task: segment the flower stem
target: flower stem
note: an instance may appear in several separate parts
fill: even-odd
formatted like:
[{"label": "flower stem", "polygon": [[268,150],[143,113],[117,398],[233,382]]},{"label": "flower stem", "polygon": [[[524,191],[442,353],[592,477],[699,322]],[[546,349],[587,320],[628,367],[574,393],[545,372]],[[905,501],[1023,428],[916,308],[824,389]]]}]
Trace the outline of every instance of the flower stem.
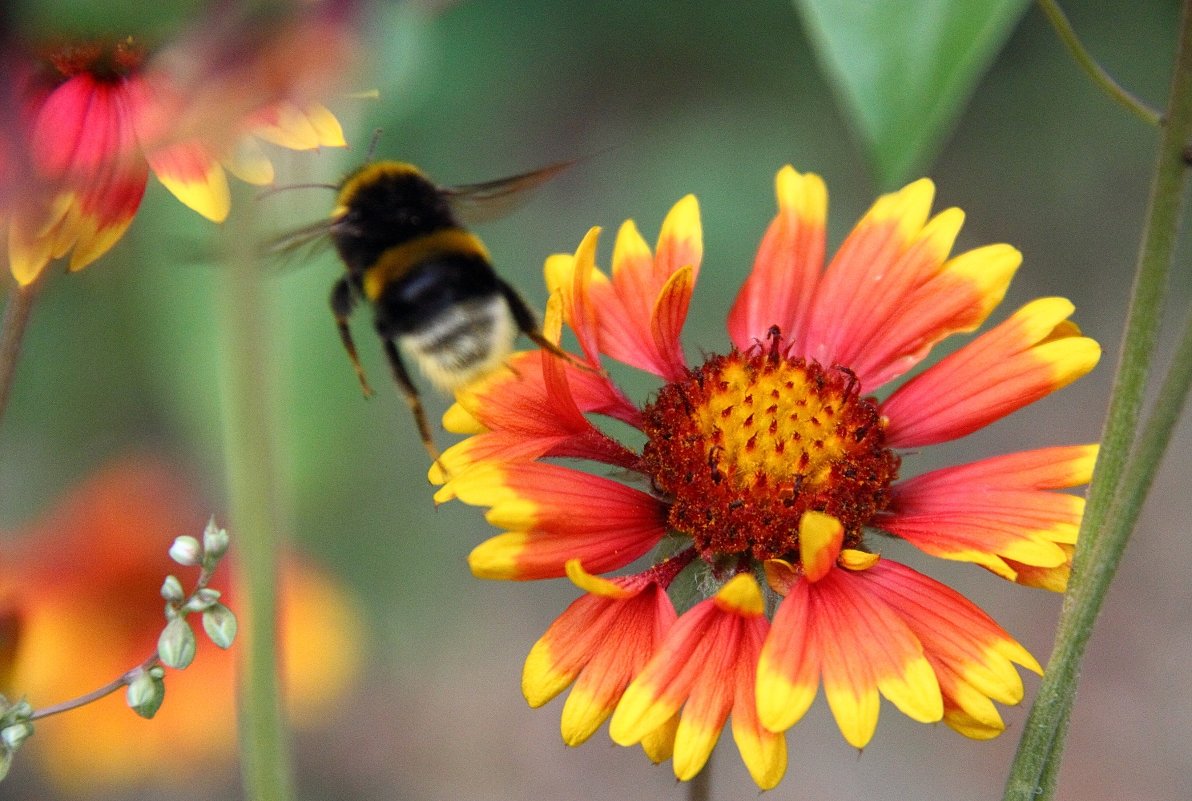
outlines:
[{"label": "flower stem", "polygon": [[128,671],[110,683],[78,697],[36,710],[29,716],[28,720],[33,721],[72,710],[87,705],[129,685],[140,673],[161,664],[156,652],[136,667]]},{"label": "flower stem", "polygon": [[1077,63],[1100,89],[1125,108],[1151,126],[1158,126],[1162,124],[1162,115],[1143,101],[1135,96],[1115,81],[1097,62],[1085,47],[1078,37],[1070,22],[1055,0],[1037,0],[1037,4]]},{"label": "flower stem", "polygon": [[1027,723],[1006,785],[1005,800],[1025,801],[1052,797],[1081,661],[1095,621],[1133,526],[1192,380],[1192,323],[1181,341],[1172,370],[1165,379],[1158,403],[1135,445],[1139,416],[1161,316],[1162,296],[1170,268],[1186,181],[1185,144],[1192,135],[1192,0],[1185,0],[1169,99],[1119,364],[1103,435],[1103,443],[1089,491],[1089,497],[1053,652]]},{"label": "flower stem", "polygon": [[709,757],[709,761],[698,774],[697,774],[687,783],[687,801],[711,801],[711,780],[712,772],[711,757]]},{"label": "flower stem", "polygon": [[220,344],[225,454],[232,524],[237,532],[238,586],[247,589],[247,637],[242,650],[239,693],[241,770],[245,798],[249,801],[287,801],[293,797],[289,739],[281,705],[277,658],[277,554],[282,551],[274,501],[276,494],[273,469],[268,359],[268,306],[260,272],[254,264],[250,231],[230,231],[231,252],[221,271],[219,302],[223,315]]},{"label": "flower stem", "polygon": [[17,285],[12,290],[5,308],[3,320],[0,324],[0,419],[2,419],[8,403],[21,347],[38,291],[38,283],[26,285]]}]

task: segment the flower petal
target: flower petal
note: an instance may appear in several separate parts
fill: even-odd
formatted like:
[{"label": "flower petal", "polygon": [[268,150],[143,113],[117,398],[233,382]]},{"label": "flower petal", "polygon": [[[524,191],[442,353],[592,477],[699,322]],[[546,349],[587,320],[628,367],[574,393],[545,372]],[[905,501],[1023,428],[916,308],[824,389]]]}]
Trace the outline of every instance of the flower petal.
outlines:
[{"label": "flower petal", "polygon": [[[923,359],[934,345],[954,333],[972,331],[981,325],[1002,299],[1021,261],[1021,253],[1008,245],[998,244],[975,249],[950,259],[932,276],[881,312],[874,312],[870,319],[873,324],[854,334],[854,348],[847,361],[858,376],[866,392],[873,391],[892,379],[904,374]],[[934,219],[941,220],[950,212],[943,212]]]},{"label": "flower petal", "polygon": [[1090,371],[1100,358],[1100,346],[1093,340],[1083,337],[1067,319],[1074,307],[1063,298],[1044,298],[1029,303],[1005,321],[904,384],[882,404],[882,412],[890,419],[886,444],[898,448],[919,447],[959,438],[1059,389]]},{"label": "flower petal", "polygon": [[[631,220],[623,224],[618,232],[613,259],[613,272],[611,280],[595,267],[595,250],[599,229],[591,230],[571,260],[556,258],[547,264],[548,288],[568,294],[567,317],[590,360],[595,360],[591,331],[596,326],[600,351],[615,359],[674,381],[687,373],[678,333],[684,322],[702,251],[702,235],[699,223],[698,204],[691,195],[677,202],[664,222],[657,257],[651,255],[650,250]],[[687,267],[690,277],[673,278]]]},{"label": "flower petal", "polygon": [[778,211],[762,240],[750,275],[740,290],[728,318],[728,330],[734,346],[745,351],[757,342],[764,342],[771,327],[777,325],[788,340],[802,341],[802,333],[823,265],[828,197],[823,180],[816,174],[800,174],[787,164],[778,173],[776,179]]},{"label": "flower petal", "polygon": [[595,256],[601,228],[593,227],[587,233],[574,254],[555,254],[547,258],[544,267],[546,285],[552,296],[560,296],[562,303],[563,317],[574,332],[583,352],[591,364],[598,364],[600,351],[598,322],[596,318],[596,309],[589,298],[589,284],[595,280],[608,280],[595,266]]},{"label": "flower petal", "polygon": [[636,590],[617,597],[588,594],[577,599],[550,627],[530,651],[523,673],[523,691],[531,707],[541,706],[574,682],[574,686],[565,704],[561,722],[562,739],[573,747],[587,740],[612,712],[625,687],[649,659],[659,641],[675,620],[675,612],[664,590],[656,582],[644,582]]},{"label": "flower petal", "polygon": [[538,462],[484,463],[453,478],[451,483],[455,496],[464,503],[490,507],[485,518],[494,526],[517,530],[542,529],[556,534],[586,531],[613,531],[637,528],[657,531],[658,539],[666,532],[666,506],[650,495],[612,480],[558,465]]},{"label": "flower petal", "polygon": [[922,178],[899,191],[879,198],[851,232],[831,261],[818,286],[805,331],[800,342],[800,353],[825,365],[848,364],[841,357],[841,353],[852,352],[861,338],[853,331],[865,323],[872,305],[885,306],[891,301],[882,297],[891,279],[898,287],[906,282],[906,276],[894,269],[903,255],[918,239],[927,220],[934,194],[934,184]]},{"label": "flower petal", "polygon": [[[440,465],[452,476],[483,460],[531,459],[543,455],[574,456],[630,467],[637,458],[632,452],[600,431],[583,414],[594,410],[629,422],[640,421],[640,413],[605,376],[583,370],[545,351],[530,351],[508,359],[510,364],[456,391],[457,406],[444,415],[444,422],[457,432],[484,431],[447,449],[429,471],[431,483],[443,483],[447,478]],[[453,497],[447,485],[435,497],[440,503]]]},{"label": "flower petal", "polygon": [[149,165],[162,184],[184,204],[208,219],[217,222],[225,221],[232,201],[225,173],[217,160],[210,155],[202,144],[196,141],[190,141],[162,148],[146,154]]},{"label": "flower petal", "polygon": [[756,725],[753,692],[757,654],[767,628],[760,589],[750,574],[738,574],[713,597],[701,602],[678,619],[653,657],[626,690],[610,722],[610,736],[621,745],[634,745],[682,710],[673,753],[675,775],[683,781],[692,778],[703,768],[731,711],[739,731],[734,735],[749,770],[761,788],[776,786],[786,766],[784,739]]},{"label": "flower petal", "polygon": [[995,736],[1005,727],[990,701],[1016,705],[1023,697],[1023,687],[1014,663],[1038,673],[1043,672],[1036,660],[987,615],[957,592],[903,565],[887,561],[868,572],[867,577],[877,594],[893,607],[921,641],[925,652],[939,680],[945,707],[944,721],[962,734],[979,739]]},{"label": "flower petal", "polygon": [[273,144],[293,150],[311,150],[322,146],[341,147],[347,145],[337,119],[323,106],[316,104],[301,106],[291,101],[283,100],[271,104],[259,110],[251,117],[249,128],[254,135]]},{"label": "flower petal", "polygon": [[777,609],[767,638],[761,650],[758,664],[756,694],[759,720],[764,727],[772,731],[785,731],[800,720],[814,701],[819,685],[822,666],[822,650],[818,640],[817,628],[812,619],[811,582],[797,581],[789,586],[787,595]]},{"label": "flower petal", "polygon": [[225,169],[237,178],[247,183],[259,186],[271,184],[276,176],[272,163],[258,142],[250,136],[242,136],[236,142],[231,153],[222,162]]},{"label": "flower petal", "polygon": [[1083,498],[1053,491],[1089,482],[1098,447],[1093,445],[1041,449],[1007,455],[927,473],[891,487],[891,506],[876,521],[886,530],[905,539],[926,552],[942,558],[976,562],[1005,577],[1015,579],[1018,573],[1008,562],[1050,570],[1069,562],[1070,545],[1075,541],[1084,506]]},{"label": "flower petal", "polygon": [[801,561],[805,577],[808,581],[815,582],[823,578],[833,567],[840,553],[843,540],[843,527],[839,520],[825,513],[810,511],[801,516],[799,527],[799,537]]},{"label": "flower petal", "polygon": [[143,197],[148,175],[147,165],[141,160],[121,165],[121,170],[112,165],[111,169],[98,175],[80,190],[74,210],[77,214],[75,232],[76,237],[69,265],[70,270],[75,271],[83,268],[108,251],[123,235],[132,221]]}]

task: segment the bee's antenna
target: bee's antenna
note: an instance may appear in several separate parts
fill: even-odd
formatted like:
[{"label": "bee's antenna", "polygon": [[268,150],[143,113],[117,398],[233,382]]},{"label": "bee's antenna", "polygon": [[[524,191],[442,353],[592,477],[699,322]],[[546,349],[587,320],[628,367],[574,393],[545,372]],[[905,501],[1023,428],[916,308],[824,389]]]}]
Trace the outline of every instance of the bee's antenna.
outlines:
[{"label": "bee's antenna", "polygon": [[383,129],[379,127],[374,130],[365,161],[369,162],[373,161],[376,148],[383,130]]},{"label": "bee's antenna", "polygon": [[271,187],[259,193],[255,199],[261,200],[284,191],[303,188],[323,188],[335,190],[339,189],[338,185],[326,183],[298,183]]}]

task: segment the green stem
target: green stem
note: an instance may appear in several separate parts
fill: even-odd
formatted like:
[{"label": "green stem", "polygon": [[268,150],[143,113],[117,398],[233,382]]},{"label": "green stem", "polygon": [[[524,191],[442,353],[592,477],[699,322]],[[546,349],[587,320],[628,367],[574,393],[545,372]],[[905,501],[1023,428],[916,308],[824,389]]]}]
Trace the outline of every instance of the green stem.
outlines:
[{"label": "green stem", "polygon": [[1055,0],[1037,0],[1037,4],[1049,21],[1077,63],[1100,89],[1125,108],[1151,126],[1158,126],[1162,124],[1162,115],[1120,85],[1099,65],[1080,40],[1068,19]]},{"label": "green stem", "polygon": [[708,762],[699,773],[690,780],[687,785],[687,801],[711,801],[711,787],[712,765],[710,756]]},{"label": "green stem", "polygon": [[242,777],[246,801],[286,801],[293,797],[289,736],[285,724],[278,680],[277,649],[277,555],[282,551],[274,500],[277,496],[273,470],[268,359],[267,298],[249,246],[253,236],[243,231],[230,233],[229,240],[238,244],[221,271],[219,302],[223,313],[221,351],[222,392],[225,415],[225,449],[232,524],[236,535],[239,584],[247,589],[248,638],[242,650],[239,694]]},{"label": "green stem", "polygon": [[126,672],[116,679],[103,686],[81,696],[65,701],[35,710],[29,717],[28,721],[34,721],[73,710],[94,702],[129,685],[142,671],[146,671],[160,664],[158,656],[156,652],[136,667]]},{"label": "green stem", "polygon": [[1070,580],[1049,665],[1024,730],[1006,788],[1005,798],[1024,801],[1049,798],[1063,750],[1066,728],[1084,651],[1137,515],[1186,394],[1192,342],[1182,341],[1173,370],[1165,381],[1161,398],[1136,447],[1134,441],[1161,314],[1163,291],[1170,269],[1186,180],[1184,145],[1192,135],[1192,0],[1185,0],[1167,115],[1160,146],[1123,345],[1103,437],[1103,443],[1092,482]]},{"label": "green stem", "polygon": [[3,320],[0,324],[0,420],[2,420],[9,400],[21,347],[38,291],[38,283],[27,285],[17,285],[12,290],[5,308]]}]

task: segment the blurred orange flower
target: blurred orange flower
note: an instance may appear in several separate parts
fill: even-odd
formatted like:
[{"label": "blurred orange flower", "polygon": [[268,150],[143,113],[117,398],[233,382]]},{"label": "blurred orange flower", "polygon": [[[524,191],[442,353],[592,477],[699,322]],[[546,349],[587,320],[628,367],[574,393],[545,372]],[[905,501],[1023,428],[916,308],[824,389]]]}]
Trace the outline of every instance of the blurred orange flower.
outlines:
[{"label": "blurred orange flower", "polygon": [[[0,670],[1,692],[12,698],[26,696],[35,709],[82,695],[115,679],[153,653],[164,619],[159,589],[166,574],[174,573],[189,588],[196,577],[166,556],[173,537],[184,533],[198,536],[210,511],[177,472],[152,458],[138,458],[112,463],[78,486],[38,520],[0,538],[0,618],[20,623],[9,677]],[[144,720],[127,708],[121,691],[90,705],[39,721],[18,759],[37,756],[46,775],[64,789],[78,791],[131,784],[178,782],[181,777],[231,775],[236,736],[234,672],[238,655],[213,646],[198,627],[198,656],[185,671],[167,671],[165,702],[153,720]],[[359,613],[346,591],[307,562],[288,558],[282,568],[281,660],[291,717],[298,726],[324,719],[360,671],[362,634]],[[211,583],[233,610],[240,613],[227,562],[235,557],[235,534],[232,530],[232,549]],[[242,630],[234,652],[251,632]]]},{"label": "blurred orange flower", "polygon": [[327,108],[314,101],[346,67],[351,49],[350,24],[355,3],[329,2],[274,18],[224,22],[213,12],[203,26],[149,57],[134,37],[112,42],[71,42],[34,54],[10,43],[3,59],[11,83],[4,126],[17,129],[0,148],[0,177],[7,186],[7,208],[0,207],[0,221],[7,230],[10,268],[20,284],[33,283],[51,260],[70,254],[69,269],[78,270],[93,262],[120,239],[140,206],[150,171],[182,202],[211,221],[222,222],[231,208],[227,172],[251,184],[269,184],[274,170],[260,140],[300,151],[345,144],[339,122]]}]

